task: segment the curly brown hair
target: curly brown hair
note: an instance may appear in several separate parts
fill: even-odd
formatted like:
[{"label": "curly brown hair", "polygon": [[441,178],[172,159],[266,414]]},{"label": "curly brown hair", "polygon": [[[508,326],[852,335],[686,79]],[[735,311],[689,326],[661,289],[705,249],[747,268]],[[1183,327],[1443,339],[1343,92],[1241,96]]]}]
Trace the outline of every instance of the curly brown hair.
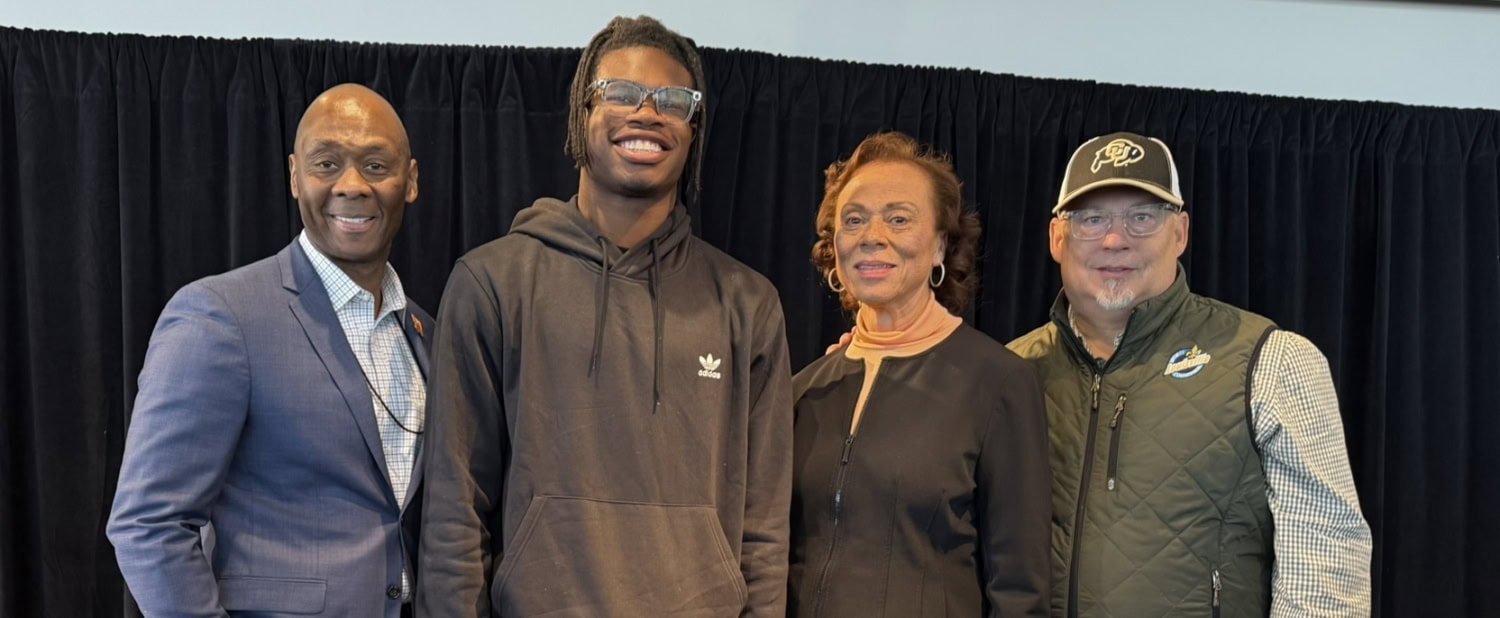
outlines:
[{"label": "curly brown hair", "polygon": [[[934,189],[934,204],[939,211],[938,225],[945,242],[943,264],[947,274],[934,292],[938,302],[955,315],[961,314],[972,300],[977,281],[976,261],[977,247],[981,229],[977,213],[964,207],[960,182],[948,157],[900,132],[882,132],[870,136],[861,142],[849,159],[831,164],[825,172],[825,193],[816,218],[817,240],[812,249],[812,261],[827,282],[835,273],[834,233],[838,196],[861,167],[877,162],[902,162],[912,164],[928,174]],[[847,289],[838,291],[842,306],[852,314],[860,304]]]},{"label": "curly brown hair", "polygon": [[[634,18],[614,17],[584,48],[570,88],[568,130],[565,151],[580,169],[589,166],[586,135],[587,123],[599,61],[605,55],[615,50],[633,47],[649,47],[663,51],[687,69],[693,80],[692,88],[703,91],[707,88],[702,58],[693,40],[667,28],[656,19],[645,15]],[[693,118],[694,138],[690,146],[680,186],[684,202],[696,202],[701,186],[704,146],[707,136],[707,96]]]}]

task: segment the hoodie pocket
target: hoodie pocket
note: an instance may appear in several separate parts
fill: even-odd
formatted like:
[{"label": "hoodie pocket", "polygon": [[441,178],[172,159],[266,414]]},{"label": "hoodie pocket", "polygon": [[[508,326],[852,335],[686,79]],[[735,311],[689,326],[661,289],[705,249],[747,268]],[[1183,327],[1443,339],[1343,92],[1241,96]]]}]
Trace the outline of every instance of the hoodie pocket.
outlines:
[{"label": "hoodie pocket", "polygon": [[616,502],[564,496],[539,496],[533,499],[495,574],[490,596],[499,615],[531,615],[558,612],[567,615],[651,615],[738,616],[747,602],[747,591],[737,558],[730,547],[712,506]]}]

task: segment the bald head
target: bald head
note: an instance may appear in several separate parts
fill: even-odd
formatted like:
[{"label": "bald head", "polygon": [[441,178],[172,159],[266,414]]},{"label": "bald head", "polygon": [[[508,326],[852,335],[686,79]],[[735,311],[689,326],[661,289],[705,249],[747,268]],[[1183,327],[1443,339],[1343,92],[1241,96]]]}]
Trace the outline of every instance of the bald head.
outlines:
[{"label": "bald head", "polygon": [[299,123],[294,150],[288,157],[291,193],[298,203],[306,234],[312,245],[347,273],[360,286],[378,296],[392,244],[403,218],[405,206],[415,201],[418,194],[418,164],[411,154],[407,132],[392,106],[376,92],[358,84],[343,84],[325,91],[308,108]]},{"label": "bald head", "polygon": [[404,159],[411,157],[409,139],[404,125],[394,109],[386,99],[366,86],[353,83],[345,83],[333,87],[320,94],[309,106],[299,122],[293,152],[307,152],[319,141],[329,139],[341,139],[359,138],[358,141],[384,141]]}]

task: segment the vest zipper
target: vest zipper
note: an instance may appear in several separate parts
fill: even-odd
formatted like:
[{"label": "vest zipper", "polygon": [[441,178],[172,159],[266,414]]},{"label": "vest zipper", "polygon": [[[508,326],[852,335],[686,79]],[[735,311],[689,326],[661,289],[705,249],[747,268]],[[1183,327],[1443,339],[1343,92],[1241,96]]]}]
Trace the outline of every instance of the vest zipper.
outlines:
[{"label": "vest zipper", "polygon": [[855,434],[851,433],[844,442],[835,488],[835,493],[833,501],[833,517],[831,539],[828,554],[820,578],[816,603],[814,609],[815,616],[820,614],[821,605],[824,600],[833,558],[839,537],[838,532],[842,507],[842,491],[846,476]]},{"label": "vest zipper", "polygon": [[1212,614],[1214,618],[1219,618],[1221,610],[1220,605],[1221,579],[1220,581],[1220,572],[1216,569],[1212,571]]},{"label": "vest zipper", "polygon": [[1112,432],[1110,446],[1108,465],[1107,490],[1113,492],[1116,488],[1117,482],[1118,452],[1121,434],[1124,429],[1119,425],[1125,409],[1126,395],[1122,393],[1115,406],[1114,413],[1109,426]]},{"label": "vest zipper", "polygon": [[1079,594],[1078,565],[1081,555],[1081,541],[1083,522],[1092,470],[1099,418],[1099,396],[1103,372],[1095,371],[1092,384],[1089,427],[1078,498],[1075,513],[1072,552],[1069,568],[1068,618],[1077,618],[1079,612],[1077,606]]}]

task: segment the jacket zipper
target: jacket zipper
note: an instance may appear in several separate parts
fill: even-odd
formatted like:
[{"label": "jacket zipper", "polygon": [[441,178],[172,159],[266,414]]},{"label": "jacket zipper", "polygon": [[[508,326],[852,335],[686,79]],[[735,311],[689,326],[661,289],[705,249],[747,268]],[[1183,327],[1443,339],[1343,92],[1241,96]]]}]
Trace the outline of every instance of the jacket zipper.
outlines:
[{"label": "jacket zipper", "polygon": [[819,615],[826,592],[826,587],[831,569],[832,562],[839,537],[838,532],[842,509],[842,491],[846,476],[855,434],[851,433],[844,442],[835,488],[833,503],[833,519],[830,546],[820,578],[816,602],[813,615]]},{"label": "jacket zipper", "polygon": [[1126,395],[1122,393],[1115,406],[1114,413],[1109,426],[1112,432],[1110,446],[1108,465],[1107,490],[1111,492],[1115,491],[1117,483],[1118,455],[1121,434],[1124,429],[1119,425],[1125,409]]},{"label": "jacket zipper", "polygon": [[1221,610],[1220,605],[1221,580],[1219,571],[1215,568],[1212,572],[1212,614],[1214,618],[1219,618]]},{"label": "jacket zipper", "polygon": [[1083,520],[1088,494],[1088,487],[1091,477],[1099,418],[1099,396],[1102,378],[1102,372],[1095,371],[1092,384],[1089,428],[1078,498],[1075,511],[1073,543],[1069,568],[1068,617],[1077,618],[1079,590],[1078,574],[1079,570],[1078,563],[1081,556],[1081,538],[1083,527]]}]

